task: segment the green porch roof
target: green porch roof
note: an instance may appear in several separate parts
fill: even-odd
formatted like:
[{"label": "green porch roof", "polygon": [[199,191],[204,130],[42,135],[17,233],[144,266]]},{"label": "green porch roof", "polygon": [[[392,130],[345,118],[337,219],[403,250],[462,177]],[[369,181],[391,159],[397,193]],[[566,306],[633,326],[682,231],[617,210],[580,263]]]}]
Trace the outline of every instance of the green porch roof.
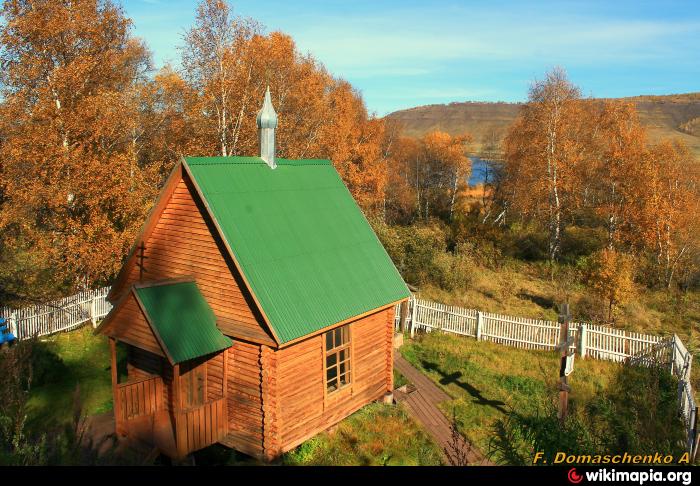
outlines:
[{"label": "green porch roof", "polygon": [[200,291],[195,282],[178,282],[176,283],[160,284],[144,287],[135,287],[134,291],[143,308],[152,327],[161,342],[166,349],[164,350],[174,364],[226,349],[232,345],[232,341],[221,333],[216,326],[215,316]]},{"label": "green porch roof", "polygon": [[296,160],[276,159],[277,168],[272,169],[257,157],[185,158],[185,164],[206,202],[281,344],[291,341],[342,321],[408,297],[409,292],[399,273],[333,166],[329,160]]}]

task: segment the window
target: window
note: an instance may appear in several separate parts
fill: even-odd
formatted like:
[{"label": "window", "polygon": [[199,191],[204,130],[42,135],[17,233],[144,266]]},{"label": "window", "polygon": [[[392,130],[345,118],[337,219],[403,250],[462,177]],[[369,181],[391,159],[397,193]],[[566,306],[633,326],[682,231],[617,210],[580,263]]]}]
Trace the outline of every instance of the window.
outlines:
[{"label": "window", "polygon": [[325,333],[326,384],[327,392],[333,392],[349,384],[351,380],[350,345],[350,333],[349,324]]}]

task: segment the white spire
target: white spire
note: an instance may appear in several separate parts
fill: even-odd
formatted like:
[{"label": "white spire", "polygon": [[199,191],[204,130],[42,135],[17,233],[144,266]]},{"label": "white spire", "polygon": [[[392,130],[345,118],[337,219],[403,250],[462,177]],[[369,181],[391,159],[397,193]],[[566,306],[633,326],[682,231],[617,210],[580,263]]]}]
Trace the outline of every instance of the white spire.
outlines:
[{"label": "white spire", "polygon": [[263,105],[257,116],[257,124],[259,132],[260,144],[260,156],[272,169],[276,168],[275,155],[275,130],[278,122],[277,115],[272,105],[270,90],[268,85],[265,95]]}]

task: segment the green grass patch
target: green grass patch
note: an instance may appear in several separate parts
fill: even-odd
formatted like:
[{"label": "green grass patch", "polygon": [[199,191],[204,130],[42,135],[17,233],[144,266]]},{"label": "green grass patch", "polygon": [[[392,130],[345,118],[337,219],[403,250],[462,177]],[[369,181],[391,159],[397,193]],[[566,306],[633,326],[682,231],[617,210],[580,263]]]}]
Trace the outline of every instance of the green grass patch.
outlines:
[{"label": "green grass patch", "polygon": [[[556,352],[523,350],[463,337],[434,332],[418,336],[416,340],[407,343],[400,349],[405,358],[440,385],[453,398],[440,406],[447,417],[456,416],[460,432],[484,453],[492,455],[492,459],[498,462],[509,462],[494,447],[493,441],[497,428],[505,423],[514,412],[530,424],[539,421],[540,428],[551,427],[551,414],[558,395],[559,358]],[[676,433],[682,429],[673,414],[675,405],[674,384],[664,377],[669,373],[661,373],[662,380],[669,381],[662,386],[658,417],[645,417],[645,410],[649,405],[635,402],[650,388],[649,373],[647,369],[632,369],[621,364],[590,359],[576,359],[574,373],[569,376],[571,417],[580,424],[585,420],[623,429],[615,432],[618,436],[599,439],[597,447],[607,447],[616,440],[626,444],[620,449],[638,450],[657,440],[659,447],[675,447]],[[653,431],[654,437],[646,437],[643,429]],[[589,424],[582,428],[594,432],[596,427]],[[673,434],[665,434],[664,429],[673,429]],[[602,436],[607,433],[603,430],[598,430]],[[525,457],[529,451],[520,451]]]},{"label": "green grass patch", "polygon": [[282,463],[290,465],[441,465],[441,451],[400,407],[377,403],[373,403],[363,408],[338,424],[332,431],[321,433],[283,456]]},{"label": "green grass patch", "polygon": [[396,389],[408,384],[410,384],[409,383],[408,379],[395,368],[393,370],[393,374],[394,388]]},{"label": "green grass patch", "polygon": [[73,394],[79,384],[84,413],[90,415],[112,411],[112,399],[109,344],[105,336],[95,336],[91,327],[87,326],[77,330],[52,336],[37,343],[41,350],[42,361],[47,363],[39,371],[50,376],[37,385],[32,387],[28,404],[29,416],[29,426],[33,430],[70,423],[73,404]]}]

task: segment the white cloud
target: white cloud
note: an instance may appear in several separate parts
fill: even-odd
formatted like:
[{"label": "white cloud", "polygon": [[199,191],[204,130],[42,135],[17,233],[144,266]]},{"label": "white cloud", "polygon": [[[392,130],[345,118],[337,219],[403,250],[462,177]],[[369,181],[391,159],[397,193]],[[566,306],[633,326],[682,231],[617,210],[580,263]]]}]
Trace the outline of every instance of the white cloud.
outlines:
[{"label": "white cloud", "polygon": [[700,35],[700,21],[605,20],[583,17],[566,17],[553,15],[535,20],[505,15],[489,21],[468,16],[462,18],[434,19],[426,12],[423,21],[418,27],[400,16],[343,19],[327,17],[293,33],[300,47],[311,52],[333,69],[357,72],[361,69],[375,71],[390,62],[393,70],[409,69],[418,72],[440,63],[459,61],[513,61],[523,62],[531,59],[575,62],[597,64],[606,62],[627,63],[649,60],[665,60],[677,53],[673,46],[684,38]]}]

